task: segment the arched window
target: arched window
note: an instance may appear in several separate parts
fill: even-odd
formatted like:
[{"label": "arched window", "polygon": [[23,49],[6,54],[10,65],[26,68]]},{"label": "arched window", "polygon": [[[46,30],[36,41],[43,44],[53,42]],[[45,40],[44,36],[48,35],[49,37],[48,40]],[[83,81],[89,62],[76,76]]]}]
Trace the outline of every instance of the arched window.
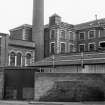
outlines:
[{"label": "arched window", "polygon": [[17,66],[22,66],[22,54],[21,53],[17,53]]},{"label": "arched window", "polygon": [[17,55],[13,52],[11,52],[10,55],[10,66],[15,66],[15,55]]},{"label": "arched window", "polygon": [[25,64],[26,66],[30,66],[31,62],[31,55],[32,54],[28,53],[26,55],[26,63]]}]

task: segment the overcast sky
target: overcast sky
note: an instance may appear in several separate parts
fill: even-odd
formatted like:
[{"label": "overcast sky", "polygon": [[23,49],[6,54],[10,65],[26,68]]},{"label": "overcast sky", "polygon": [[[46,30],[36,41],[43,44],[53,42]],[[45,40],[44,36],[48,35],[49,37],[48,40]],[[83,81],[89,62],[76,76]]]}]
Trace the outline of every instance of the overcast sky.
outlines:
[{"label": "overcast sky", "polygon": [[[105,0],[44,0],[45,2],[45,17],[45,24],[48,23],[49,16],[50,16],[55,13],[56,13],[61,16],[63,21],[72,24],[77,24],[89,21],[95,19],[95,14],[97,14],[99,19],[101,18],[105,18]],[[9,32],[8,30],[20,25],[25,24],[32,24],[32,5],[33,7],[32,1],[34,0],[0,0],[0,32],[6,33],[10,33]]]}]

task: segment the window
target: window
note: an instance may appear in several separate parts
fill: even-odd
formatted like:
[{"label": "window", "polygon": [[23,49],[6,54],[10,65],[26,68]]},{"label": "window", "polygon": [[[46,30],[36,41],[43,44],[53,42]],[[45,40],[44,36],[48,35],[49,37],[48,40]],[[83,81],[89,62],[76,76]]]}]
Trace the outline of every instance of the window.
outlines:
[{"label": "window", "polygon": [[66,46],[65,43],[61,43],[61,53],[65,53]]},{"label": "window", "polygon": [[50,47],[50,53],[53,54],[55,53],[55,43],[53,42],[51,42]]},{"label": "window", "polygon": [[50,39],[54,40],[55,34],[55,30],[51,30],[50,37]]},{"label": "window", "polygon": [[70,43],[69,46],[69,52],[75,52],[74,44]]},{"label": "window", "polygon": [[61,31],[61,39],[65,39],[66,37],[65,31],[63,31],[65,30]]},{"label": "window", "polygon": [[15,66],[15,56],[16,56],[14,52],[11,52],[10,55],[10,66]]},{"label": "window", "polygon": [[22,64],[22,59],[21,61],[22,57],[22,54],[21,53],[17,53],[17,66],[21,66]]},{"label": "window", "polygon": [[92,30],[88,32],[88,38],[90,39],[95,38],[95,30]]},{"label": "window", "polygon": [[69,32],[69,40],[73,40],[74,39],[73,36],[73,32]]},{"label": "window", "polygon": [[80,52],[84,52],[85,50],[85,44],[80,44],[79,46],[79,50]]},{"label": "window", "polygon": [[31,58],[32,58],[30,53],[28,53],[27,52],[26,56],[25,60],[26,58],[25,65],[26,66],[30,66],[31,64]]},{"label": "window", "polygon": [[89,43],[88,48],[89,51],[94,51],[95,49],[95,43]]},{"label": "window", "polygon": [[80,32],[79,34],[79,38],[80,40],[84,40],[85,38],[85,33],[84,32]]}]

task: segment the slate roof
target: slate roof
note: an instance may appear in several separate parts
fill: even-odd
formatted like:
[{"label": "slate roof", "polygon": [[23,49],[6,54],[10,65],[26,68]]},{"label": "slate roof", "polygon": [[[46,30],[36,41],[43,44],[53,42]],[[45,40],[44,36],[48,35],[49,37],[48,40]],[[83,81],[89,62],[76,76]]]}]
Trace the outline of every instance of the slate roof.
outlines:
[{"label": "slate roof", "polygon": [[58,66],[63,65],[61,66],[66,65],[78,65],[76,64],[80,65],[83,61],[84,64],[101,64],[105,63],[105,52],[89,52],[87,53],[82,54],[80,53],[75,54],[61,55],[55,55],[53,56],[55,57],[51,56],[40,61],[36,62],[34,66],[41,66],[39,67],[43,66],[47,67],[48,66],[52,66],[53,65],[53,61],[55,66]]}]

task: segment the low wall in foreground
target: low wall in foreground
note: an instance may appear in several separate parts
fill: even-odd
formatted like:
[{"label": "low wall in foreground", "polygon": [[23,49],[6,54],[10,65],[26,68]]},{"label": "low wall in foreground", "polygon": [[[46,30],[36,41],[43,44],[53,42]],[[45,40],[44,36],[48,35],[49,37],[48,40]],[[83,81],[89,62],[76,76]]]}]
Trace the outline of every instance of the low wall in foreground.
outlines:
[{"label": "low wall in foreground", "polygon": [[82,101],[101,101],[105,100],[105,74],[92,74],[74,73],[35,73],[35,90],[34,99],[37,101],[42,101],[57,102],[61,102]]}]

